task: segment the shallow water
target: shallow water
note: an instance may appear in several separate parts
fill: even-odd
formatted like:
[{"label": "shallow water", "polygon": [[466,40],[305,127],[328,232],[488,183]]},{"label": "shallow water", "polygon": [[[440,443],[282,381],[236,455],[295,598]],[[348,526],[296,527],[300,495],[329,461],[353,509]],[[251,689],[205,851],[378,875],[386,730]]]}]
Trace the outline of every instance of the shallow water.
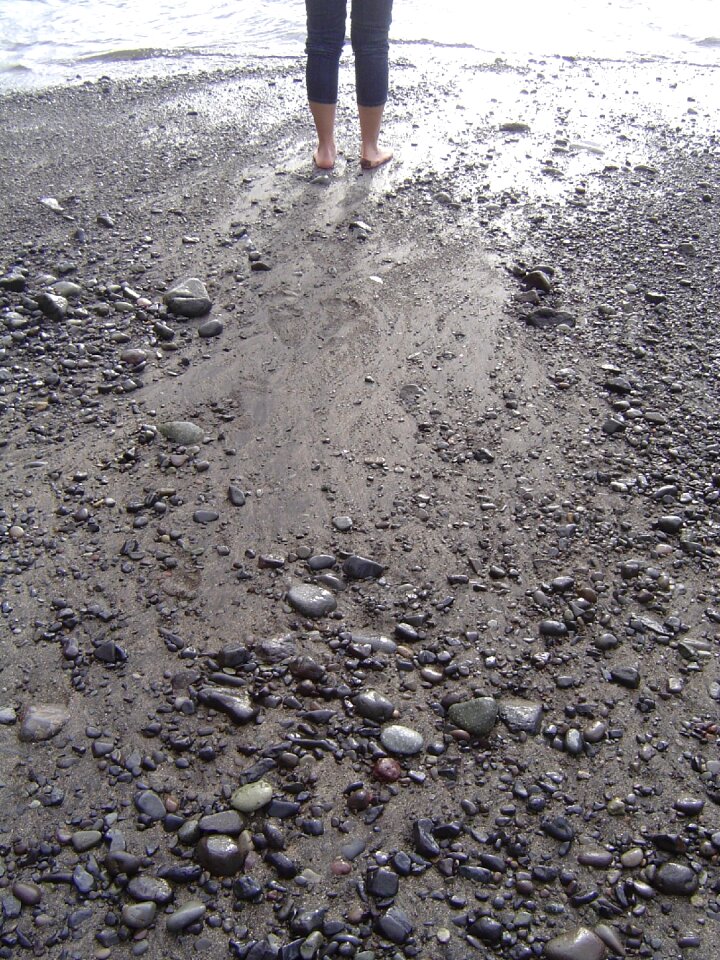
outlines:
[{"label": "shallow water", "polygon": [[[0,0],[0,87],[40,86],[78,78],[91,79],[100,75],[145,75],[226,65],[248,57],[302,57],[304,38],[304,0],[187,0],[182,4],[160,0]],[[397,54],[404,44],[457,47],[459,59],[476,52],[486,57],[522,58],[531,55],[569,55],[611,58],[661,58],[711,65],[720,65],[720,4],[715,0],[548,0],[510,0],[491,9],[475,0],[395,0],[392,34]]]}]

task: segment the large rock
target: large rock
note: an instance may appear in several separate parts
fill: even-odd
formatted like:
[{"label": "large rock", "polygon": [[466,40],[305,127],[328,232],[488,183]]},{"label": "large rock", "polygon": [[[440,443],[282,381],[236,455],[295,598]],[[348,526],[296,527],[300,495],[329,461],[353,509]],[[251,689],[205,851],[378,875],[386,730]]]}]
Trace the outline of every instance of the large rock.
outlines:
[{"label": "large rock", "polygon": [[189,421],[170,421],[160,424],[158,427],[159,432],[167,439],[174,443],[185,446],[198,444],[204,439],[205,433],[201,427]]},{"label": "large rock", "polygon": [[189,318],[194,318],[206,315],[211,311],[212,301],[203,282],[196,278],[191,277],[178,282],[168,291],[164,295],[163,299],[169,310],[177,315]]},{"label": "large rock", "polygon": [[61,730],[70,718],[70,713],[64,706],[53,704],[29,705],[23,712],[19,734],[19,740],[27,742],[40,742],[49,740]]},{"label": "large rock", "polygon": [[545,957],[549,960],[603,960],[606,955],[606,947],[603,941],[591,930],[585,927],[580,927],[574,930],[550,940],[545,947]]},{"label": "large rock", "polygon": [[195,855],[198,862],[214,876],[230,876],[242,870],[245,860],[252,846],[252,842],[249,833],[246,831],[236,839],[226,835],[215,834],[204,836],[197,845]]}]

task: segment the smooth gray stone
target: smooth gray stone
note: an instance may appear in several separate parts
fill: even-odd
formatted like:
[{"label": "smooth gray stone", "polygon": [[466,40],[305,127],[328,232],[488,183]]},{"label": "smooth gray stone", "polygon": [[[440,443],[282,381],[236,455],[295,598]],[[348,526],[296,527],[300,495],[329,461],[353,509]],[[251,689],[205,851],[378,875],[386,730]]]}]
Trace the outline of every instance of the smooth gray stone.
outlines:
[{"label": "smooth gray stone", "polygon": [[228,491],[228,501],[234,506],[240,507],[245,505],[246,499],[244,491],[234,485],[230,485]]},{"label": "smooth gray stone", "polygon": [[230,800],[231,807],[240,812],[248,814],[255,812],[271,802],[273,794],[273,786],[268,781],[260,780],[243,785],[234,792]]},{"label": "smooth gray stone", "polygon": [[381,732],[380,739],[383,746],[390,752],[405,755],[413,755],[419,753],[424,745],[424,739],[420,733],[408,727],[396,724],[385,727]]},{"label": "smooth gray stone", "polygon": [[153,791],[146,790],[139,793],[135,798],[135,805],[139,812],[143,814],[153,821],[164,819],[167,814],[167,811],[161,798]]},{"label": "smooth gray stone", "polygon": [[257,659],[264,663],[269,664],[279,663],[294,656],[296,652],[296,644],[295,639],[289,635],[284,637],[278,637],[266,639],[261,641],[255,646],[254,651]]},{"label": "smooth gray stone", "polygon": [[58,296],[68,299],[79,297],[82,293],[82,287],[78,284],[71,281],[64,280],[60,280],[52,284],[53,293]]},{"label": "smooth gray stone", "polygon": [[497,720],[498,714],[498,703],[492,697],[482,697],[454,704],[449,708],[448,715],[450,722],[475,736],[482,737],[487,736],[493,728]]},{"label": "smooth gray stone", "polygon": [[572,931],[554,938],[545,945],[545,957],[549,960],[603,960],[606,955],[606,947],[603,941],[591,930],[585,927],[580,927]]},{"label": "smooth gray stone", "polygon": [[172,914],[168,917],[166,926],[168,931],[172,933],[179,932],[201,919],[206,914],[206,906],[199,901],[195,900],[191,900],[182,905]]},{"label": "smooth gray stone", "polygon": [[134,930],[142,930],[148,928],[153,922],[155,918],[157,910],[156,904],[152,900],[138,903],[125,905],[122,910],[122,920],[125,925]]},{"label": "smooth gray stone", "polygon": [[26,742],[41,742],[46,741],[57,735],[70,718],[70,713],[64,706],[53,704],[40,704],[27,707],[23,713],[19,733],[19,740]]},{"label": "smooth gray stone", "polygon": [[12,887],[12,893],[17,900],[24,906],[35,906],[42,900],[42,888],[37,884],[32,881],[26,880],[17,880]]},{"label": "smooth gray stone", "polygon": [[190,318],[195,318],[206,315],[212,307],[212,301],[204,284],[199,279],[191,277],[177,283],[168,291],[164,294],[163,299],[169,310],[178,315]]},{"label": "smooth gray stone", "polygon": [[194,423],[187,421],[170,421],[159,425],[158,430],[164,437],[174,443],[185,446],[199,443],[204,439],[205,433],[203,429]]},{"label": "smooth gray stone", "polygon": [[224,331],[224,325],[219,319],[209,319],[201,324],[198,329],[198,335],[202,338],[211,338],[219,336]]},{"label": "smooth gray stone", "polygon": [[304,616],[312,618],[322,618],[337,609],[337,601],[331,592],[318,586],[307,584],[295,584],[287,591],[287,600],[294,609]]},{"label": "smooth gray stone", "polygon": [[362,717],[379,723],[389,720],[393,715],[395,708],[393,704],[388,698],[374,690],[368,690],[360,693],[352,699],[353,704],[357,713]]},{"label": "smooth gray stone", "polygon": [[543,712],[542,704],[518,699],[504,699],[499,702],[498,711],[499,718],[511,732],[516,733],[524,732],[536,736],[540,731]]}]

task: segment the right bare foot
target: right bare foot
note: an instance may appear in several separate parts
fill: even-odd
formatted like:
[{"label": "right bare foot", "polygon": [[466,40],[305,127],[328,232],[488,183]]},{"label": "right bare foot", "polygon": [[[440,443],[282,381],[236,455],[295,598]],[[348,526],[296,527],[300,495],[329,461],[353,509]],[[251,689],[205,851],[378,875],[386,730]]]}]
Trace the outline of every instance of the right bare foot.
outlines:
[{"label": "right bare foot", "polygon": [[387,163],[392,159],[394,154],[392,150],[378,147],[363,147],[361,151],[360,165],[363,170],[373,170]]},{"label": "right bare foot", "polygon": [[317,147],[313,155],[313,162],[318,169],[327,170],[331,170],[334,168],[337,154],[336,148],[334,144],[330,144]]}]

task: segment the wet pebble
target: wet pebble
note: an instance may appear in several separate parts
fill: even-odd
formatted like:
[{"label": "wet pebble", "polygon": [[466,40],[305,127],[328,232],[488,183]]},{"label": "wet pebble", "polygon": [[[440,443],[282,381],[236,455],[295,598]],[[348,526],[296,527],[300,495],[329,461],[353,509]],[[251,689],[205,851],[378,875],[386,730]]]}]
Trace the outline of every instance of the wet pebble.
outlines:
[{"label": "wet pebble", "polygon": [[195,852],[195,856],[199,863],[215,876],[231,876],[237,873],[242,869],[251,844],[250,837],[247,833],[241,835],[237,840],[229,836],[215,834],[202,837],[198,843]]},{"label": "wet pebble", "polygon": [[273,787],[268,781],[259,780],[253,783],[249,783],[237,789],[233,794],[230,801],[232,807],[239,812],[247,814],[256,812],[269,804],[273,796]]},{"label": "wet pebble", "polygon": [[395,710],[393,703],[385,696],[373,690],[367,690],[360,693],[353,698],[353,705],[356,711],[361,717],[380,723],[384,722],[391,718]]},{"label": "wet pebble", "polygon": [[678,862],[668,861],[656,869],[651,880],[653,887],[662,893],[679,896],[690,896],[698,890],[699,883],[698,876],[690,866]]},{"label": "wet pebble", "polygon": [[545,956],[550,960],[602,960],[606,955],[606,946],[602,939],[587,927],[580,927],[572,931],[554,938],[545,945]]},{"label": "wet pebble", "polygon": [[203,903],[197,900],[190,900],[178,907],[167,919],[166,926],[169,933],[178,933],[202,919],[205,915],[207,908]]}]

